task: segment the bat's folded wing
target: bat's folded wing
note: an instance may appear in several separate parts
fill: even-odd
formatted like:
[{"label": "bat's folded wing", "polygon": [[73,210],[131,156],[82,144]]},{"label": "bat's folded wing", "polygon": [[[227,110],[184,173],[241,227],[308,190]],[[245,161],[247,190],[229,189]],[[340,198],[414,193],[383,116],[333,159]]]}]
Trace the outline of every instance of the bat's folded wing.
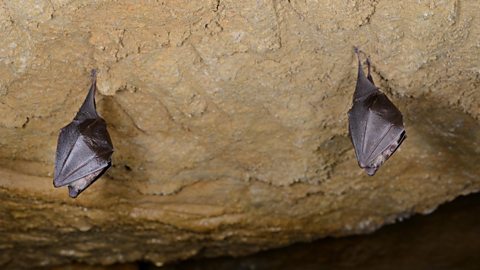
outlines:
[{"label": "bat's folded wing", "polygon": [[59,183],[60,175],[61,175],[67,160],[71,154],[72,151],[76,143],[80,136],[80,134],[77,128],[78,123],[74,122],[68,123],[68,125],[61,129],[57,143],[55,164],[54,177],[54,186],[61,186]]},{"label": "bat's folded wing", "polygon": [[377,94],[375,99],[371,106],[371,110],[376,113],[382,116],[384,119],[392,124],[403,128],[403,118],[401,113],[395,105],[389,100],[385,94],[381,93]]},{"label": "bat's folded wing", "polygon": [[393,151],[398,147],[403,139],[404,130],[403,125],[402,116],[400,112],[383,93],[375,93],[363,101],[354,103],[354,105],[349,113],[349,128],[351,137],[356,153],[357,158],[361,167],[367,167],[372,165],[378,157],[391,147],[394,147]]},{"label": "bat's folded wing", "polygon": [[393,124],[382,116],[378,114],[371,110],[369,119],[367,125],[366,135],[364,146],[364,158],[363,160],[366,165],[370,165],[374,163],[377,158],[388,149],[391,147],[395,147],[395,149],[399,146],[398,142],[404,130],[400,127]]},{"label": "bat's folded wing", "polygon": [[86,177],[91,174],[103,169],[109,165],[109,161],[102,158],[93,150],[87,145],[88,138],[80,135],[71,149],[68,154],[68,156],[63,163],[59,163],[58,166],[60,166],[59,173],[54,176],[54,185],[57,187],[67,185],[79,179]]},{"label": "bat's folded wing", "polygon": [[79,126],[79,132],[85,137],[85,141],[93,151],[95,151],[99,155],[101,155],[107,159],[110,159],[110,157],[113,152],[113,145],[110,137],[108,133],[105,121],[101,117],[94,119],[89,119],[83,122]]},{"label": "bat's folded wing", "polygon": [[355,153],[360,164],[360,166],[364,157],[363,148],[365,137],[365,133],[368,120],[368,107],[363,103],[357,101],[352,108],[348,113],[349,119],[349,131],[350,137],[354,146]]}]

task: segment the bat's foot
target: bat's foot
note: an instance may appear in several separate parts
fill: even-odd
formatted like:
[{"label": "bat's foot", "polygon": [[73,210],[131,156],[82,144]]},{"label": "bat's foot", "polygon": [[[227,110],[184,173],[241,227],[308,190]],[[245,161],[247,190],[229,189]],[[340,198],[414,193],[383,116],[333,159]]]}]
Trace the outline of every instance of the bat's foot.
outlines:
[{"label": "bat's foot", "polygon": [[363,54],[366,59],[366,62],[369,67],[370,65],[370,57],[363,51],[356,46],[354,46],[354,51],[358,58],[360,62],[361,58],[360,60],[360,54]]},{"label": "bat's foot", "polygon": [[92,80],[94,80],[95,81],[97,77],[97,69],[92,69],[91,72],[91,76]]}]

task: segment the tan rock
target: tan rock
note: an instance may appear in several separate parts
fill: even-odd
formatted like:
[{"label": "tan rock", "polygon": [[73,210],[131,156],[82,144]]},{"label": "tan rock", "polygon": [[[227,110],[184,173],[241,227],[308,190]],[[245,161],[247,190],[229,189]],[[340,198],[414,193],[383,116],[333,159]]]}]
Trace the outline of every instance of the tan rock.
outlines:
[{"label": "tan rock", "polygon": [[[480,26],[479,3],[475,1],[272,1],[5,1],[0,8],[0,265],[12,268],[64,264],[73,261],[94,264],[106,264],[148,260],[157,264],[198,255],[238,255],[320,237],[368,232],[413,213],[429,213],[440,203],[480,189]],[[408,137],[400,149],[379,171],[375,177],[368,177],[357,165],[347,133],[347,116],[356,79],[356,63],[352,45],[357,45],[371,55],[375,80],[404,114]],[[68,198],[66,189],[53,189],[52,173],[58,131],[73,118],[87,92],[90,68],[99,68],[97,107],[108,126],[115,148],[112,167],[107,174],[75,200]]]}]

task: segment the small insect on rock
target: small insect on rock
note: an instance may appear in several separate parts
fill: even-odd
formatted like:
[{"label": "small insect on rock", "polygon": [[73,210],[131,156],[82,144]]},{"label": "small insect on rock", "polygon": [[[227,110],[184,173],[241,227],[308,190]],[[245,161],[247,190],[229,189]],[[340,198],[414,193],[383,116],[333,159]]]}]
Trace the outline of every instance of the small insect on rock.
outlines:
[{"label": "small insect on rock", "polygon": [[61,129],[58,140],[56,154],[54,178],[53,183],[55,187],[60,187],[68,185],[69,193],[70,197],[75,198],[83,191],[103,175],[111,165],[111,156],[113,152],[113,146],[107,130],[105,121],[99,116],[96,110],[95,100],[96,84],[96,71],[92,70],[92,83],[87,96],[82,106],[71,123]]},{"label": "small insect on rock", "polygon": [[396,150],[406,138],[406,134],[403,123],[403,118],[401,113],[389,99],[374,84],[370,71],[370,61],[368,57],[366,62],[368,70],[367,76],[365,76],[360,58],[360,51],[355,47],[355,52],[358,58],[358,76],[355,91],[353,97],[353,104],[348,113],[349,123],[349,134],[355,150],[356,157],[360,167],[365,169],[368,175],[373,176],[379,168]]}]

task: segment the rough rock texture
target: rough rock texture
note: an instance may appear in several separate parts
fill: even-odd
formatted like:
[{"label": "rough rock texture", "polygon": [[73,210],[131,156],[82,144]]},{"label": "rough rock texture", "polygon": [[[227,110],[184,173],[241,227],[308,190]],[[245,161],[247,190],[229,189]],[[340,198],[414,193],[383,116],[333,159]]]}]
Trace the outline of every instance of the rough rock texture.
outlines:
[{"label": "rough rock texture", "polygon": [[[331,235],[343,235],[367,232],[416,212],[429,213],[440,203],[480,189],[480,2],[467,0],[419,1],[370,0],[274,1],[90,1],[82,0],[18,1],[8,0],[0,3],[0,265],[6,268],[63,264],[73,261],[94,264],[147,260],[157,264],[193,256],[241,255],[264,249]],[[375,177],[369,177],[358,168],[347,132],[347,116],[355,83],[356,67],[352,46],[356,44],[371,55],[375,80],[404,113],[408,137],[400,149],[379,171]],[[89,69],[99,68],[98,110],[107,123],[116,151],[113,156],[114,165],[106,175],[75,200],[68,198],[66,189],[53,189],[52,174],[58,130],[73,118],[87,92]]]},{"label": "rough rock texture", "polygon": [[[310,243],[302,243],[283,248],[261,252],[248,256],[237,258],[228,257],[204,259],[193,259],[160,267],[144,265],[132,270],[241,270],[249,269],[260,270],[308,270],[329,269],[352,270],[406,270],[445,269],[478,270],[480,263],[480,240],[480,231],[478,227],[480,220],[480,194],[476,194],[457,199],[453,202],[441,206],[433,214],[426,216],[416,216],[407,221],[384,227],[372,234],[348,237],[323,239]],[[93,270],[127,270],[120,267],[117,269],[90,269]],[[76,270],[74,269],[54,269],[58,270]]]}]

